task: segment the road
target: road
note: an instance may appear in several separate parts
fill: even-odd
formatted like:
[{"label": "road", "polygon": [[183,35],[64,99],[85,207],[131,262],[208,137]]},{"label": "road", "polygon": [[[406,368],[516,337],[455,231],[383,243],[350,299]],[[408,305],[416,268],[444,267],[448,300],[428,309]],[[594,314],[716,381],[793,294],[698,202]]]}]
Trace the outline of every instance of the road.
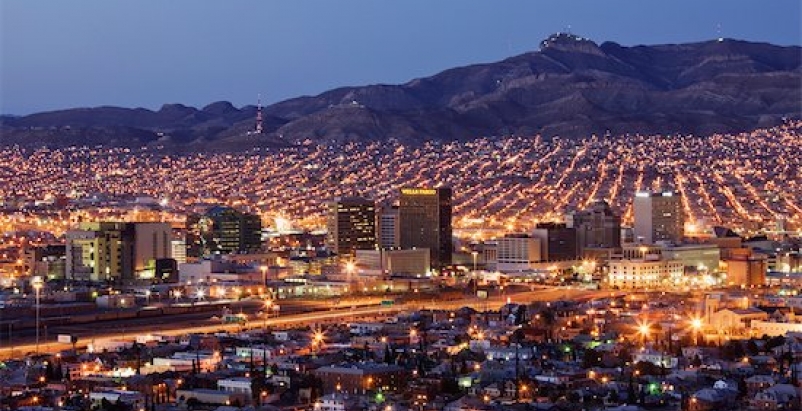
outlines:
[{"label": "road", "polygon": [[[332,308],[312,312],[283,315],[266,319],[257,319],[249,321],[243,326],[239,324],[225,324],[209,319],[210,313],[206,314],[206,319],[193,317],[185,318],[162,317],[110,324],[64,326],[65,330],[78,337],[77,348],[84,349],[89,343],[109,340],[124,341],[133,341],[137,335],[155,334],[169,336],[177,336],[195,333],[235,332],[264,327],[282,327],[323,323],[333,321],[340,323],[362,317],[387,317],[397,313],[425,309],[454,310],[463,307],[470,307],[480,311],[485,310],[497,310],[509,300],[514,303],[527,303],[537,301],[553,301],[561,299],[594,298],[609,296],[609,292],[603,291],[561,288],[530,291],[507,295],[498,295],[485,299],[470,297],[447,301],[434,300],[428,301],[415,301],[388,306],[374,305],[337,308],[332,304]],[[0,348],[0,359],[8,359],[37,351],[35,343],[29,340],[17,346]],[[70,344],[49,341],[40,344],[39,351],[43,353],[52,353],[73,348]]]}]

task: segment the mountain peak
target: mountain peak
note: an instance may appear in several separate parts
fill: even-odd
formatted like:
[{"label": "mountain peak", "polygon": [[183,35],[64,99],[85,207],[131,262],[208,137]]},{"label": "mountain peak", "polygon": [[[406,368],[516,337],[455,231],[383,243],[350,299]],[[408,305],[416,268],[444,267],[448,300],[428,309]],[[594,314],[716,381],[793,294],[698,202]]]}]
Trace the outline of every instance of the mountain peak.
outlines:
[{"label": "mountain peak", "polygon": [[587,53],[594,54],[603,54],[603,52],[596,43],[589,39],[574,34],[559,32],[554,34],[553,34],[540,43],[540,47],[541,51],[552,50],[556,50]]}]

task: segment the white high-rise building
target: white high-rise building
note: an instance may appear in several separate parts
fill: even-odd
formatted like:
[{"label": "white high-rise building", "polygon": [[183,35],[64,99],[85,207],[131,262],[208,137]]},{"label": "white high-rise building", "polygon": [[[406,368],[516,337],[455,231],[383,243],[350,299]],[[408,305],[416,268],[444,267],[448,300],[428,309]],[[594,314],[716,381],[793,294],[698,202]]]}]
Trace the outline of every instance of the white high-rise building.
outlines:
[{"label": "white high-rise building", "polygon": [[531,269],[532,265],[541,261],[541,240],[525,234],[511,234],[504,237],[497,239],[496,252],[497,263],[495,268],[499,271],[504,272],[523,271]]},{"label": "white high-rise building", "polygon": [[660,241],[676,243],[681,243],[684,235],[684,216],[681,199],[678,193],[670,192],[653,193],[649,192],[637,192],[634,201],[634,231],[635,241],[650,244]]},{"label": "white high-rise building", "polygon": [[398,207],[386,206],[380,209],[378,220],[378,227],[379,247],[383,249],[397,248],[400,247],[400,236],[399,215],[399,211]]}]

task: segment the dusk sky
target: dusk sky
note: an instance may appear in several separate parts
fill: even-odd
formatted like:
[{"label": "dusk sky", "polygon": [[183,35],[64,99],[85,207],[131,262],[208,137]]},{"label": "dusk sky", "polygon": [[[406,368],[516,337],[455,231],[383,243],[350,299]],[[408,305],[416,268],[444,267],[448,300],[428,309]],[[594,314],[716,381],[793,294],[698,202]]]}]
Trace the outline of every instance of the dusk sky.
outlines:
[{"label": "dusk sky", "polygon": [[215,101],[228,100],[238,106],[254,104],[259,92],[267,103],[307,94],[316,94],[338,86],[404,82],[456,66],[493,61],[538,48],[539,42],[552,33],[567,29],[598,42],[613,41],[626,45],[692,42],[717,38],[720,24],[722,37],[789,45],[802,44],[800,0],[756,1],[647,1],[639,0],[523,1],[413,0],[397,1],[359,0],[321,1],[243,1],[151,0],[122,2],[1,0],[0,7],[0,114],[21,114],[63,108],[108,105],[157,109],[164,103],[179,103],[200,107]]}]

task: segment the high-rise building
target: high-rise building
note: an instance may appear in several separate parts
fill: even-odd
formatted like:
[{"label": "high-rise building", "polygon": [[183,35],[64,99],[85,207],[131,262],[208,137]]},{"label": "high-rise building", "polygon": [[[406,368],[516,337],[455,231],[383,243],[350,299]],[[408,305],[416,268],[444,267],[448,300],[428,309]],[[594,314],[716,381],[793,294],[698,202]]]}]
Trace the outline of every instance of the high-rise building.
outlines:
[{"label": "high-rise building", "polygon": [[373,200],[357,197],[345,197],[336,199],[328,204],[327,225],[328,233],[326,242],[329,250],[341,256],[354,256],[356,250],[370,250],[376,248],[376,229],[375,204]]},{"label": "high-rise building", "polygon": [[722,260],[723,264],[726,268],[727,277],[726,278],[728,285],[734,286],[757,287],[765,285],[768,268],[768,257],[766,254],[756,253],[751,249],[744,247],[745,248],[734,249],[730,251],[728,256]]},{"label": "high-rise building", "polygon": [[429,248],[431,255],[431,262],[433,267],[440,268],[451,264],[452,250],[452,188],[402,188],[399,205],[399,217],[400,247],[405,248]]},{"label": "high-rise building", "polygon": [[563,261],[576,259],[578,255],[576,229],[568,227],[564,223],[538,223],[536,228],[532,233],[532,237],[540,239],[541,254],[541,258],[546,261]]},{"label": "high-rise building", "polygon": [[128,281],[140,278],[147,278],[154,269],[156,260],[171,258],[171,226],[165,223],[138,222],[134,223],[112,222],[81,223],[79,229],[66,232],[66,278],[73,280],[112,281]]},{"label": "high-rise building", "polygon": [[681,201],[679,194],[671,191],[662,193],[638,192],[634,199],[634,232],[635,240],[639,242],[650,243],[662,241],[681,243],[684,233],[684,218]]},{"label": "high-rise building", "polygon": [[187,219],[187,257],[197,258],[214,254],[241,254],[258,252],[261,248],[261,219],[258,215],[246,213],[225,206],[217,206],[210,209],[203,215],[190,215]]},{"label": "high-rise building", "polygon": [[523,271],[532,269],[534,264],[541,261],[541,250],[540,239],[524,234],[509,234],[505,236],[497,239],[497,258],[496,269],[502,272],[508,272]]},{"label": "high-rise building", "polygon": [[595,201],[589,209],[573,213],[567,215],[566,223],[567,227],[571,227],[576,229],[579,251],[579,255],[583,255],[584,248],[620,248],[621,244],[621,216],[613,211],[607,202],[603,200]]},{"label": "high-rise building", "polygon": [[400,247],[400,237],[399,214],[399,210],[397,206],[385,206],[380,208],[378,219],[378,239],[379,247],[383,249],[390,249]]}]

